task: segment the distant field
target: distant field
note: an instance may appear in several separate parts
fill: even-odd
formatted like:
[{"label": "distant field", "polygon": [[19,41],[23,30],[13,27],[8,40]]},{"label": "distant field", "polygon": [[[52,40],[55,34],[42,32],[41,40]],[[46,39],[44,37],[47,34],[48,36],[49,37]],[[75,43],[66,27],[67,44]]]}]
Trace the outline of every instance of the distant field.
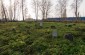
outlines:
[{"label": "distant field", "polygon": [[[10,22],[6,23],[0,23],[0,55],[85,55],[85,23],[69,23],[53,22],[45,22],[44,21],[43,26],[42,28],[38,26],[36,27],[35,28],[35,23],[33,22]],[[74,37],[74,41],[70,41],[64,38],[64,35],[67,33],[72,33],[72,34]],[[53,28],[52,30],[51,26],[55,26],[56,28],[56,30],[58,34],[57,38],[52,38],[52,34]]]}]

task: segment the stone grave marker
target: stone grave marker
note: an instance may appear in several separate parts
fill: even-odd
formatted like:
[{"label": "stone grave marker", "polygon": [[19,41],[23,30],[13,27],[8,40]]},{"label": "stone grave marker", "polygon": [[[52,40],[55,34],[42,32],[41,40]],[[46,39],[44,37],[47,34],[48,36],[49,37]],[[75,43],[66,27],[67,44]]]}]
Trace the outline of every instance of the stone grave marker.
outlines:
[{"label": "stone grave marker", "polygon": [[52,37],[55,38],[59,35],[57,35],[57,30],[55,29],[53,29],[52,33]]},{"label": "stone grave marker", "polygon": [[40,27],[44,26],[43,25],[43,22],[42,21],[38,22],[40,23]]},{"label": "stone grave marker", "polygon": [[74,36],[70,33],[68,33],[64,35],[64,38],[69,40],[72,41],[73,41]]}]

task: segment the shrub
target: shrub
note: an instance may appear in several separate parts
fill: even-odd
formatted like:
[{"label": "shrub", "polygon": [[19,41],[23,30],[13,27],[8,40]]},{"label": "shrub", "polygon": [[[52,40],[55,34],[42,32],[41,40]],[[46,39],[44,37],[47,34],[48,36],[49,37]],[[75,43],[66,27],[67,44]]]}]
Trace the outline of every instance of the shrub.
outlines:
[{"label": "shrub", "polygon": [[76,26],[75,31],[80,31],[80,29],[81,28],[77,27]]},{"label": "shrub", "polygon": [[55,26],[51,26],[52,29],[56,29],[56,27]]},{"label": "shrub", "polygon": [[74,26],[71,24],[65,24],[65,26],[70,27]]},{"label": "shrub", "polygon": [[81,31],[84,32],[85,32],[85,28],[81,28]]},{"label": "shrub", "polygon": [[77,24],[73,23],[74,26]]}]

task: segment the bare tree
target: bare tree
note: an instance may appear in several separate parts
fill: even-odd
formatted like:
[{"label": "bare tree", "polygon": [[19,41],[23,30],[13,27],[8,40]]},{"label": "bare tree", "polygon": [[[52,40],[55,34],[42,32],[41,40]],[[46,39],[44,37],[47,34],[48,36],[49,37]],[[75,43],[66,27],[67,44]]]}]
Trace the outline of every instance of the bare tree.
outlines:
[{"label": "bare tree", "polygon": [[81,3],[83,0],[73,0],[73,2],[71,6],[72,6],[72,9],[74,9],[75,15],[76,17],[76,21],[78,21],[79,12],[78,11],[79,8]]},{"label": "bare tree", "polygon": [[32,4],[35,11],[36,20],[37,22],[39,15],[38,17],[39,9],[39,0],[32,0]]},{"label": "bare tree", "polygon": [[[13,17],[14,15],[13,20],[19,20],[20,15],[22,15],[22,0],[14,0],[13,7]],[[20,17],[20,19],[21,19],[21,18]]]},{"label": "bare tree", "polygon": [[13,18],[13,11],[12,0],[10,0],[10,4],[9,11],[9,18],[11,22]]},{"label": "bare tree", "polygon": [[25,7],[24,12],[24,18],[26,19],[28,16],[28,8]]},{"label": "bare tree", "polygon": [[14,0],[14,9],[13,7],[14,11],[14,15],[13,13],[14,17],[13,20],[15,20],[16,9],[17,1],[18,0]]},{"label": "bare tree", "polygon": [[22,0],[21,4],[22,2],[22,14],[23,22],[25,19],[25,11],[27,8],[26,7],[26,3],[25,5],[26,0]]},{"label": "bare tree", "polygon": [[16,8],[19,8],[19,1],[17,0],[12,1],[14,2],[13,5],[13,20],[17,19],[16,18],[16,16],[17,12],[16,14],[17,10],[20,11]]},{"label": "bare tree", "polygon": [[3,21],[7,21],[6,16],[6,10],[4,4],[2,0],[0,0],[1,4],[1,14]]},{"label": "bare tree", "polygon": [[67,15],[66,14],[67,9],[66,9],[68,1],[69,0],[58,0],[55,8],[56,8],[56,13],[58,13],[61,18],[66,18]]},{"label": "bare tree", "polygon": [[24,0],[22,0],[22,16],[24,22],[24,20],[23,9],[23,4]]},{"label": "bare tree", "polygon": [[51,0],[41,0],[40,3],[39,7],[42,14],[43,21],[45,19],[47,19],[47,17],[50,12],[51,7],[52,5]]}]

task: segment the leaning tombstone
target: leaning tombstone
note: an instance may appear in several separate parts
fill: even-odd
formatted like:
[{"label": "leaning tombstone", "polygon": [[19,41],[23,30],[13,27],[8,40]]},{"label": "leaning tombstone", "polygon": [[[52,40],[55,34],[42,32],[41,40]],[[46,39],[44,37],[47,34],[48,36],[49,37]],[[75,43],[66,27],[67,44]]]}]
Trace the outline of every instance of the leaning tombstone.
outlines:
[{"label": "leaning tombstone", "polygon": [[72,41],[73,41],[74,36],[70,33],[68,33],[64,35],[64,38],[69,40]]},{"label": "leaning tombstone", "polygon": [[53,29],[52,33],[52,37],[55,38],[57,37],[57,33],[56,29]]}]

